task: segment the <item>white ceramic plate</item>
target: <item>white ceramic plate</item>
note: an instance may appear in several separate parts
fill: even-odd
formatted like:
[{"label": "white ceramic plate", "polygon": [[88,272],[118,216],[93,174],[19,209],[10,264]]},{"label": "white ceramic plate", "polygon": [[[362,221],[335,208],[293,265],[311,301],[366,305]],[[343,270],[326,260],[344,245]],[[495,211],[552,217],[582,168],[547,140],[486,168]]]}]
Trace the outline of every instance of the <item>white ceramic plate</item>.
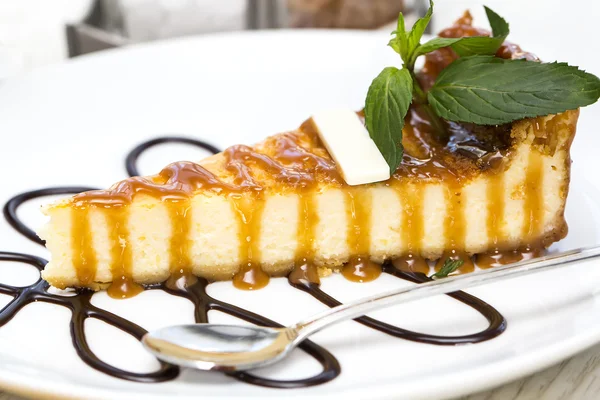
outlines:
[{"label": "white ceramic plate", "polygon": [[[368,85],[384,65],[399,64],[397,56],[385,46],[387,34],[373,33],[307,31],[207,36],[104,52],[52,67],[0,84],[0,163],[2,174],[0,198],[3,202],[18,193],[42,187],[65,185],[106,186],[125,177],[124,156],[138,143],[157,136],[178,134],[204,139],[221,148],[236,143],[253,143],[272,133],[294,128],[316,110],[331,107],[361,108]],[[508,320],[508,329],[497,338],[477,344],[458,346],[438,346],[397,339],[350,321],[316,335],[313,340],[331,352],[341,364],[341,375],[326,384],[303,389],[269,389],[244,383],[217,373],[183,371],[178,379],[162,383],[139,383],[112,378],[85,365],[74,352],[69,331],[70,311],[41,301],[27,306],[0,330],[0,386],[17,392],[91,398],[261,398],[293,395],[302,398],[323,398],[342,394],[346,398],[439,398],[456,396],[494,386],[546,367],[600,341],[600,264],[591,261],[570,268],[485,286],[468,291],[494,306]],[[570,234],[553,248],[563,250],[600,243],[600,181],[595,153],[600,141],[593,127],[600,123],[598,105],[582,111],[579,133],[573,148],[573,177],[567,212]],[[446,295],[377,312],[373,316],[408,329],[440,335],[470,334],[486,327],[485,318]],[[230,282],[211,284],[207,291],[213,296],[285,324],[324,309],[323,305],[308,295],[290,287],[284,279],[276,279],[262,291],[246,292],[233,289]],[[93,296],[93,304],[130,320],[149,330],[172,324],[193,322],[192,303],[159,291],[148,291],[131,300],[115,301],[102,292]],[[85,323],[91,349],[103,360],[125,370],[151,372],[158,365],[133,338],[93,318]],[[342,302],[409,283],[387,276],[369,284],[355,284],[335,276],[323,280],[322,288]],[[299,350],[290,359],[255,374],[276,379],[304,378],[319,373],[319,364]],[[148,151],[139,161],[143,173],[153,173],[172,160],[201,158],[204,154],[191,146],[169,145]],[[3,220],[0,224],[0,249],[47,256],[46,250],[21,236]],[[14,263],[0,263],[0,282],[23,286],[36,280],[37,274],[33,269]],[[18,215],[32,227],[43,222],[37,208],[46,198],[24,204]],[[208,315],[213,322],[237,322],[234,318],[212,310]],[[2,294],[0,305],[6,304],[11,298]]]}]

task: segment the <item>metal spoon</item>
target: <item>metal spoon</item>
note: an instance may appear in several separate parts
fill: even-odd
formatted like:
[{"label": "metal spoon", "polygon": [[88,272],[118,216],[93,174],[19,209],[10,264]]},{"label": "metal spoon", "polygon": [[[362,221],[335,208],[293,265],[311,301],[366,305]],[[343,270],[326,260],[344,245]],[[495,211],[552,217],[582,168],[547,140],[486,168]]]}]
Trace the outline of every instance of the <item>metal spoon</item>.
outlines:
[{"label": "metal spoon", "polygon": [[330,309],[285,328],[207,324],[195,324],[166,327],[147,334],[141,339],[144,346],[158,358],[169,363],[205,370],[215,370],[234,371],[262,367],[276,362],[284,358],[301,342],[312,334],[336,323],[361,316],[372,311],[393,305],[436,295],[448,293],[494,281],[526,275],[541,270],[548,270],[568,265],[574,262],[600,257],[600,246],[588,248],[572,250],[465,275],[450,277],[391,291],[338,306]]}]

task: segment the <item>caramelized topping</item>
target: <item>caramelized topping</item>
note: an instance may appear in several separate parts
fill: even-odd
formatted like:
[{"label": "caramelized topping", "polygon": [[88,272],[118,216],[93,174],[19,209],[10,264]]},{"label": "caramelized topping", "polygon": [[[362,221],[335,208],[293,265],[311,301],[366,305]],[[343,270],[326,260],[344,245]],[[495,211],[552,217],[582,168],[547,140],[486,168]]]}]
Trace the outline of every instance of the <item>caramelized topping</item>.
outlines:
[{"label": "caramelized topping", "polygon": [[108,190],[100,190],[84,192],[74,197],[75,205],[92,205],[107,208],[118,206],[129,205],[137,195],[146,195],[161,201],[176,201],[187,200],[194,192],[202,189],[214,191],[218,193],[225,192],[239,192],[241,188],[223,182],[208,170],[197,164],[189,162],[177,162],[169,165],[157,175],[152,177],[137,177],[129,178],[118,183]]}]

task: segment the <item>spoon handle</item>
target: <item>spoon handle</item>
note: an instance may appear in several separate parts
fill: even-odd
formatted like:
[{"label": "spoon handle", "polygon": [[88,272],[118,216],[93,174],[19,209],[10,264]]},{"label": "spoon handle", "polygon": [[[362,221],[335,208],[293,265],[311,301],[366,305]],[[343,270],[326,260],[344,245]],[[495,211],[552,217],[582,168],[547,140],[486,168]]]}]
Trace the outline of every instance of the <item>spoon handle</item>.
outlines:
[{"label": "spoon handle", "polygon": [[308,336],[330,325],[367,314],[369,312],[391,306],[395,304],[403,303],[436,295],[444,294],[488,283],[526,275],[543,270],[548,270],[568,265],[575,262],[590,259],[594,259],[600,257],[600,246],[588,247],[554,254],[464,275],[449,277],[421,284],[411,285],[410,287],[386,292],[375,296],[361,299],[335,307],[301,321],[290,328],[297,330],[298,335],[296,342],[301,341]]}]

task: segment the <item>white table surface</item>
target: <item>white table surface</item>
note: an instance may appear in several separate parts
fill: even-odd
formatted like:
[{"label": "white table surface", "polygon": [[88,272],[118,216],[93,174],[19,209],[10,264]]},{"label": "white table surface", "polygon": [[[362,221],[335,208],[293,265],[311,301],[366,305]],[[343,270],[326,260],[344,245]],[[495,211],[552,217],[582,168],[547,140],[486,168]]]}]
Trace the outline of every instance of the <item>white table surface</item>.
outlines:
[{"label": "white table surface", "polygon": [[[589,38],[597,36],[596,27],[600,18],[600,2],[595,0],[487,0],[483,2],[476,0],[438,0],[436,4],[437,10],[434,25],[434,32],[447,25],[465,8],[472,8],[476,17],[483,17],[480,4],[484,3],[493,8],[511,23],[512,40],[521,44],[526,50],[532,50],[546,60],[557,58],[568,60],[570,64],[577,65],[600,76],[600,56],[597,44],[591,47]],[[600,399],[600,344],[548,369],[494,389],[466,397],[460,400],[519,400],[538,399],[547,400],[570,399]],[[86,0],[73,1],[71,13],[85,9]],[[0,400],[18,400],[23,398],[9,394],[0,392]],[[27,13],[22,13],[24,21],[12,21],[21,25],[26,24]],[[28,0],[29,6],[40,0]],[[28,52],[33,44],[28,42]],[[589,40],[580,40],[585,37]]]}]

